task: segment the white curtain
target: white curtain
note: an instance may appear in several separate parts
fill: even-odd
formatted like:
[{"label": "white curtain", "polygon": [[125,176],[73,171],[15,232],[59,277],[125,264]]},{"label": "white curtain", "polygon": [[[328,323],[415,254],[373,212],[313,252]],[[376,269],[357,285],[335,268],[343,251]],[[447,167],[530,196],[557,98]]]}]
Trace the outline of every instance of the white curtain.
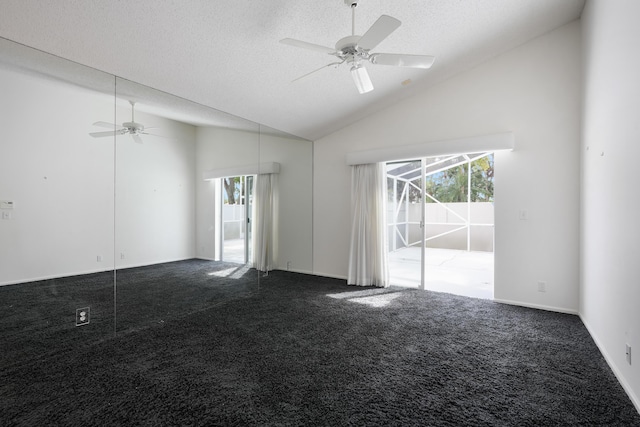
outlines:
[{"label": "white curtain", "polygon": [[253,247],[253,267],[261,271],[267,272],[273,270],[275,257],[275,237],[276,221],[275,204],[274,199],[277,193],[277,174],[261,174],[256,177],[256,183],[254,197],[254,210],[253,235],[252,239]]},{"label": "white curtain", "polygon": [[352,187],[351,191],[352,203],[352,222],[348,280],[349,285],[388,287],[389,280],[387,254],[386,211],[386,172],[384,163],[369,164],[352,166]]}]

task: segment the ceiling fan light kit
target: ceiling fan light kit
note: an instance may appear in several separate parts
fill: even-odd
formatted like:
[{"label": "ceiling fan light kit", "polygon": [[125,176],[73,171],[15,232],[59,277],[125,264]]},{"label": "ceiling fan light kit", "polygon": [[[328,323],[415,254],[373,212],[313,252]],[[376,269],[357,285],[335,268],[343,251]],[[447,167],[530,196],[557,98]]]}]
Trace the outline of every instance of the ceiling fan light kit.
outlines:
[{"label": "ceiling fan light kit", "polygon": [[367,31],[362,37],[355,34],[355,9],[360,1],[352,0],[344,0],[344,3],[352,9],[352,35],[340,39],[335,45],[335,49],[290,38],[281,39],[281,43],[336,56],[340,61],[331,63],[294,80],[298,80],[330,66],[339,66],[345,62],[352,64],[351,73],[357,89],[362,94],[374,90],[366,68],[360,63],[367,60],[372,64],[427,69],[431,67],[435,58],[428,55],[412,55],[389,53],[369,53],[373,49],[401,25],[401,21],[387,15],[382,15]]},{"label": "ceiling fan light kit", "polygon": [[371,91],[374,89],[366,68],[359,64],[355,64],[351,69],[351,72],[353,79],[360,94],[366,93]]}]

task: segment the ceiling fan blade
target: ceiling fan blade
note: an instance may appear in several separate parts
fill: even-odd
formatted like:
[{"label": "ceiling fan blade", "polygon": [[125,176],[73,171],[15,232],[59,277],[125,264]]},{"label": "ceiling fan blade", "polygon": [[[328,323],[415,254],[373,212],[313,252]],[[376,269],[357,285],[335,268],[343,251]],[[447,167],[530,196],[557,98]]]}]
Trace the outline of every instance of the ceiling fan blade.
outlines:
[{"label": "ceiling fan blade", "polygon": [[394,31],[401,25],[401,21],[387,15],[382,15],[367,31],[359,40],[358,45],[361,49],[370,50],[374,48]]},{"label": "ceiling fan blade", "polygon": [[144,135],[149,135],[155,137],[156,137],[167,139],[171,139],[170,137],[153,133],[150,133],[146,131],[146,129],[153,129],[151,128],[146,128],[145,127],[145,131],[141,132],[139,132],[139,134]]},{"label": "ceiling fan blade", "polygon": [[92,136],[97,138],[99,137],[103,137],[114,136],[120,134],[120,132],[116,131],[104,131],[102,132],[93,132],[88,134]]},{"label": "ceiling fan blade", "polygon": [[299,40],[288,38],[286,38],[279,41],[281,43],[301,48],[318,51],[329,54],[337,53],[335,49]]},{"label": "ceiling fan blade", "polygon": [[132,136],[133,140],[137,143],[142,144],[143,142],[142,138],[137,134],[132,134]]},{"label": "ceiling fan blade", "polygon": [[302,79],[325,68],[328,67],[333,66],[333,65],[337,66],[345,62],[344,59],[343,61],[335,62],[325,65],[308,73],[293,80],[292,83]]},{"label": "ceiling fan blade", "polygon": [[119,126],[112,123],[105,122],[101,121],[99,121],[92,124],[95,126],[103,127],[105,128],[109,128],[113,129],[114,128],[119,127]]},{"label": "ceiling fan blade", "polygon": [[431,67],[435,59],[435,56],[422,55],[392,54],[384,53],[377,53],[371,55],[369,59],[371,63],[376,64],[395,66],[427,69]]}]

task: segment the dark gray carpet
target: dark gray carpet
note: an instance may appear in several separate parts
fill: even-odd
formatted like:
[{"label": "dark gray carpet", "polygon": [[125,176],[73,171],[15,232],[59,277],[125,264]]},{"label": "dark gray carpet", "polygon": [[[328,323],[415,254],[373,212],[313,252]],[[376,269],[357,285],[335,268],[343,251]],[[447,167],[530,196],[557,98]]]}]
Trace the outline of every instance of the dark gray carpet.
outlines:
[{"label": "dark gray carpet", "polygon": [[86,301],[98,301],[96,324],[79,328],[53,324],[29,325],[26,336],[21,336],[13,308],[27,306],[20,298],[39,296],[54,308],[55,298],[41,296],[51,285],[45,282],[1,288],[3,353],[6,341],[24,348],[7,350],[0,375],[0,419],[4,425],[289,425],[518,425],[602,425],[639,426],[640,417],[610,370],[578,317],[498,304],[488,301],[417,290],[348,288],[343,281],[285,272],[273,272],[255,284],[255,271],[237,271],[233,279],[211,276],[212,270],[233,268],[206,261],[195,260],[118,272],[117,334],[113,335],[113,314],[102,294],[114,294],[101,277],[87,276],[90,285],[57,283],[58,299],[74,306],[78,288],[96,286],[97,298],[82,294]]}]

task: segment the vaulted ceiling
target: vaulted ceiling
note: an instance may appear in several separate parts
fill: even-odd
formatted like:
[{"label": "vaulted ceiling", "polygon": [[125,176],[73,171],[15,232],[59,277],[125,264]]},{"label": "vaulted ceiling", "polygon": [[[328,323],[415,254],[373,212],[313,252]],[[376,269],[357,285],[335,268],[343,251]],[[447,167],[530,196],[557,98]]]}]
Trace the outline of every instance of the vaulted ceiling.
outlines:
[{"label": "vaulted ceiling", "polygon": [[0,36],[109,73],[308,139],[315,140],[467,69],[580,17],[585,0],[361,0],[355,12],[355,32],[361,35],[383,14],[398,18],[403,24],[372,51],[436,56],[433,67],[427,70],[366,63],[375,90],[360,95],[354,85],[347,64],[325,68],[293,83],[294,79],[335,61],[335,57],[322,52],[303,49],[279,43],[282,38],[293,38],[332,48],[339,39],[352,34],[352,10],[343,0],[120,0],[59,0],[51,3],[38,0],[1,0],[0,5]]}]

